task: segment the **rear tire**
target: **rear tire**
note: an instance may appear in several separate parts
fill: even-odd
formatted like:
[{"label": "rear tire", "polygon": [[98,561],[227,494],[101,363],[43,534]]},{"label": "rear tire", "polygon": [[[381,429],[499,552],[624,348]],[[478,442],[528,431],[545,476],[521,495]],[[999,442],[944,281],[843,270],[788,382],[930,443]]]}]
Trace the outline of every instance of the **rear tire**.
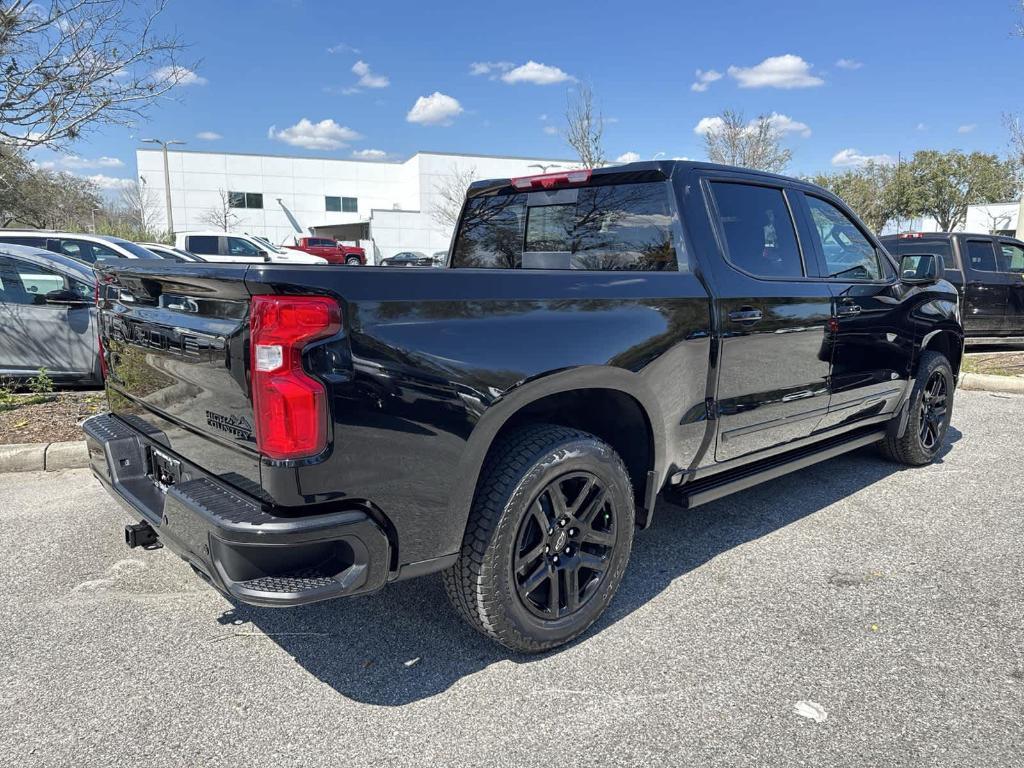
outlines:
[{"label": "rear tire", "polygon": [[362,261],[357,257],[349,257],[345,260],[346,265],[353,266],[360,266]]},{"label": "rear tire", "polygon": [[494,447],[482,470],[458,561],[442,574],[446,592],[457,613],[478,631],[510,649],[523,652],[540,652],[562,645],[584,632],[602,613],[617,591],[630,555],[635,517],[633,492],[627,469],[613,449],[595,436],[572,428],[541,424],[517,430]]},{"label": "rear tire", "polygon": [[915,383],[909,399],[907,423],[902,437],[898,437],[894,429],[881,444],[882,452],[891,460],[910,466],[921,466],[932,463],[944,444],[952,412],[955,384],[954,376],[949,361],[939,352],[925,351],[921,358]]}]

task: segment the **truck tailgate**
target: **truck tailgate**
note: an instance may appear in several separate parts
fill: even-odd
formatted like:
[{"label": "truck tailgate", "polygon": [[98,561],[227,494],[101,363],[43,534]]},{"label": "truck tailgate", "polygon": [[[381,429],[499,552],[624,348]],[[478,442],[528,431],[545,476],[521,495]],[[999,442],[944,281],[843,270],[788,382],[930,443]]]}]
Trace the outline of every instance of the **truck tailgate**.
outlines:
[{"label": "truck tailgate", "polygon": [[142,261],[108,266],[101,271],[100,330],[108,369],[107,386],[111,412],[154,440],[226,482],[255,495],[260,491],[260,468],[253,427],[253,414],[246,369],[249,298],[245,285],[247,265],[170,265],[164,261],[148,264]]}]

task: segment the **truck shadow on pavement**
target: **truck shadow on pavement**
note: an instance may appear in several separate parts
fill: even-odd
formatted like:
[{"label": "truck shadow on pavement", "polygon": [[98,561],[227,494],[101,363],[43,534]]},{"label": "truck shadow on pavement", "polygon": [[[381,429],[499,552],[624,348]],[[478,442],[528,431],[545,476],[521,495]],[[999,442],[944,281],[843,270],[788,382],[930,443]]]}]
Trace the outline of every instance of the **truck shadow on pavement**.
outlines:
[{"label": "truck shadow on pavement", "polygon": [[[499,662],[529,663],[560,652],[531,656],[512,653],[474,632],[457,617],[448,604],[439,575],[392,584],[377,594],[284,610],[238,605],[217,619],[229,630],[235,626],[239,635],[250,636],[254,628],[271,639],[313,676],[351,700],[382,706],[403,705],[439,694],[464,678]],[[573,646],[587,640],[629,615],[666,589],[672,581],[706,564],[721,553],[764,536],[815,513],[903,469],[887,461],[869,447],[689,511],[666,504],[659,505],[652,529],[637,533],[626,577],[606,613]],[[951,426],[939,464],[962,435]]]}]

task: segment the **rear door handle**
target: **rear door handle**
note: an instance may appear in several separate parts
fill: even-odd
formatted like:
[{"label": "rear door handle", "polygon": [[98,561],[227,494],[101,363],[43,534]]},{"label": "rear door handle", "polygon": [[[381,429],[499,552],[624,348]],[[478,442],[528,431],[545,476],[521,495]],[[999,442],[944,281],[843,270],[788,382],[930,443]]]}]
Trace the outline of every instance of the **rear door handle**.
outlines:
[{"label": "rear door handle", "polygon": [[763,314],[760,310],[749,307],[743,307],[743,308],[729,312],[728,317],[730,321],[746,324],[753,324],[763,319]]},{"label": "rear door handle", "polygon": [[858,315],[862,310],[862,306],[855,304],[841,304],[837,309],[837,315],[842,316]]}]

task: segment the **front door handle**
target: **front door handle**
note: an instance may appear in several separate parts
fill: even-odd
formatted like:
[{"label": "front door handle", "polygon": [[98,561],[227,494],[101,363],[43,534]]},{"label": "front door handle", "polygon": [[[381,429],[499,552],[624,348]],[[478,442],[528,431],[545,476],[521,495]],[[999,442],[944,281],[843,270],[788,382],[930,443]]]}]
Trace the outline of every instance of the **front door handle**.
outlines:
[{"label": "front door handle", "polygon": [[862,310],[862,306],[855,304],[850,304],[844,303],[837,308],[837,315],[842,316],[850,316],[859,314]]},{"label": "front door handle", "polygon": [[757,309],[749,307],[743,307],[743,308],[729,312],[728,315],[729,320],[735,322],[743,324],[753,324],[763,319],[763,313]]}]

